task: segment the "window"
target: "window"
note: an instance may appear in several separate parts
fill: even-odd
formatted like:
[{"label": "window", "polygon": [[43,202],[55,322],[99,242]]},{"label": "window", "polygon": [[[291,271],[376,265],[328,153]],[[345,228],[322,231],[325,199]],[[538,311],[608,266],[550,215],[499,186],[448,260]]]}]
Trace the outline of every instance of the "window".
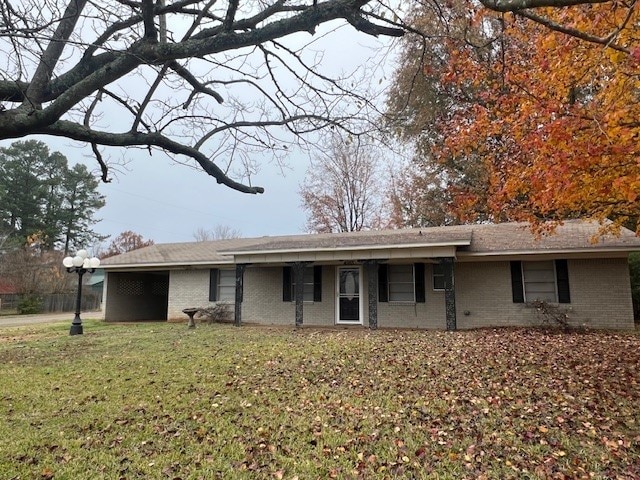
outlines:
[{"label": "window", "polygon": [[433,290],[440,290],[445,291],[445,278],[444,271],[441,264],[433,264],[432,267],[433,286]]},{"label": "window", "polygon": [[210,278],[209,301],[216,302],[235,302],[235,270],[227,269],[210,269]]},{"label": "window", "polygon": [[512,290],[514,303],[523,303],[538,300],[548,302],[570,303],[570,297],[568,267],[566,260],[530,261],[521,262],[517,261],[511,262]]},{"label": "window", "polygon": [[535,262],[522,262],[522,269],[525,301],[532,301],[537,300],[551,302],[557,302],[556,281],[555,269],[553,261],[537,261]]},{"label": "window", "polygon": [[220,270],[218,280],[218,301],[235,301],[235,270]]},{"label": "window", "polygon": [[[303,270],[303,301],[308,302],[321,302],[321,282],[322,266],[306,266]],[[295,275],[292,267],[283,267],[283,301],[288,302],[295,301]]]},{"label": "window", "polygon": [[[314,272],[312,267],[305,267],[303,273],[303,300],[311,303],[314,299],[313,295],[314,293]],[[291,298],[295,300],[295,293],[296,283],[295,274],[293,274],[291,284]]]},{"label": "window", "polygon": [[415,302],[414,281],[414,272],[413,265],[389,265],[388,278],[389,301],[410,302]]},{"label": "window", "polygon": [[425,302],[425,284],[424,263],[415,263],[417,264],[399,265],[393,265],[383,264],[379,265],[378,274],[378,298],[380,302],[414,302],[421,303]]}]

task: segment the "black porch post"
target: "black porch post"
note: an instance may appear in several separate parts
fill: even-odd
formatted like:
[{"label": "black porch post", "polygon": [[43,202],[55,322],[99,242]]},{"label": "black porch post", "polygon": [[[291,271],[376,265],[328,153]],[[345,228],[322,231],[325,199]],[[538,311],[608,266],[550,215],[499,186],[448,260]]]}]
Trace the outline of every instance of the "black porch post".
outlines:
[{"label": "black porch post", "polygon": [[243,294],[243,277],[246,264],[236,264],[235,293],[235,302],[234,321],[234,325],[238,327],[241,325],[242,308]]},{"label": "black porch post", "polygon": [[378,303],[378,261],[373,260],[365,262],[365,267],[367,272],[368,286],[368,306],[369,328],[372,329],[377,329],[378,325],[378,313],[377,309]]},{"label": "black porch post", "polygon": [[294,290],[295,308],[295,326],[300,328],[303,324],[303,315],[304,293],[304,272],[305,262],[294,262],[292,266],[294,282],[295,286]]},{"label": "black porch post", "polygon": [[444,274],[445,290],[446,329],[448,331],[455,331],[457,328],[456,315],[455,292],[454,258],[451,257],[439,258],[439,262],[442,268]]}]

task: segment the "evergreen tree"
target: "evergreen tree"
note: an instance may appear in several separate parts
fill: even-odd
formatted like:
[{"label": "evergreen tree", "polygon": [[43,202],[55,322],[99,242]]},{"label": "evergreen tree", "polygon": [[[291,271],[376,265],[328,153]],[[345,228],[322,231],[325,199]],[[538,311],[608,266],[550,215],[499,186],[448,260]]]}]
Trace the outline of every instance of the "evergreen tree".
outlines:
[{"label": "evergreen tree", "polygon": [[0,217],[3,228],[8,234],[10,238],[24,240],[29,236],[42,230],[44,217],[43,213],[46,201],[46,187],[43,181],[43,167],[47,162],[50,156],[48,147],[44,143],[32,140],[13,143],[9,148],[0,148]]},{"label": "evergreen tree", "polygon": [[98,222],[93,215],[105,204],[104,197],[97,191],[98,183],[84,165],[79,164],[69,169],[67,158],[60,152],[51,153],[47,145],[39,141],[29,140],[16,142],[7,148],[0,148],[0,234],[6,235],[13,244],[24,245],[28,238],[37,238],[43,250],[62,249],[67,253],[70,249],[105,239],[90,228]]},{"label": "evergreen tree", "polygon": [[88,170],[84,164],[77,164],[72,168],[67,170],[63,184],[63,201],[60,216],[62,231],[61,231],[64,250],[65,254],[71,250],[80,248],[96,241],[106,240],[107,236],[98,235],[90,228],[98,222],[93,217],[94,213],[105,205],[104,197],[97,192],[98,181]]}]

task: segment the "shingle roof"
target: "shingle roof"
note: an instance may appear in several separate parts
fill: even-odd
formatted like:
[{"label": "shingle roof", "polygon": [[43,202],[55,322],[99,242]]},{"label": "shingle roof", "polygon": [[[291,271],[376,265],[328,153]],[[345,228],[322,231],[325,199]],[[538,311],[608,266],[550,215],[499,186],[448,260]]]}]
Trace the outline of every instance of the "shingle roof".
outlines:
[{"label": "shingle roof", "polygon": [[220,255],[219,251],[242,246],[250,243],[254,243],[256,239],[232,239],[214,241],[156,244],[108,258],[101,261],[101,266],[107,267],[117,265],[145,264],[150,265],[205,263],[224,263],[233,260],[227,255]]},{"label": "shingle roof", "polygon": [[605,250],[625,250],[629,251],[640,250],[640,239],[631,231],[627,229],[622,229],[619,236],[608,235],[598,236],[600,227],[597,223],[572,220],[565,223],[557,228],[553,234],[537,237],[531,231],[529,224],[525,223],[512,223],[471,225],[474,233],[470,247],[461,249],[470,253],[485,253],[504,254],[521,252],[578,251]]},{"label": "shingle roof", "polygon": [[319,249],[351,249],[360,247],[364,249],[384,245],[392,245],[403,246],[412,245],[467,244],[471,242],[472,236],[472,229],[468,228],[439,227],[425,228],[351,232],[345,233],[313,234],[278,237],[264,237],[252,244],[229,248],[227,252],[239,252],[258,251],[265,252],[286,250],[287,251],[309,251]]},{"label": "shingle roof", "polygon": [[458,245],[459,255],[493,255],[523,253],[533,253],[610,250],[627,251],[640,250],[640,239],[631,231],[623,229],[620,236],[601,236],[596,244],[591,242],[599,230],[599,224],[574,220],[558,227],[554,234],[536,238],[527,223],[479,224],[412,229],[282,236],[221,240],[217,241],[157,244],[103,260],[101,265],[107,268],[121,266],[167,266],[229,263],[233,261],[232,253],[288,251],[312,251],[318,249],[365,249],[383,245],[401,247],[411,245]]}]

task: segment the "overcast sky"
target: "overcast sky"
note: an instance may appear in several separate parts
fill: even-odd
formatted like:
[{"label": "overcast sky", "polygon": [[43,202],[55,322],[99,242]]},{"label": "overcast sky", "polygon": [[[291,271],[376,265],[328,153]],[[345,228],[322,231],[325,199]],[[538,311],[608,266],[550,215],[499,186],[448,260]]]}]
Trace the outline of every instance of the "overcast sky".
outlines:
[{"label": "overcast sky", "polygon": [[[298,190],[309,164],[307,153],[294,153],[288,160],[289,168],[284,171],[270,162],[269,152],[265,152],[260,172],[252,178],[252,184],[263,186],[266,192],[261,195],[243,194],[217,184],[214,179],[200,170],[172,162],[167,156],[154,152],[152,157],[144,150],[109,150],[113,156],[121,155],[128,165],[116,173],[112,183],[100,185],[99,190],[106,198],[106,206],[96,214],[101,220],[94,230],[112,238],[126,230],[131,230],[159,243],[193,241],[195,231],[200,228],[212,229],[217,225],[225,225],[240,231],[244,237],[304,233],[305,215],[300,205]],[[323,73],[351,72],[361,64],[377,71],[372,83],[378,84],[379,78],[392,72],[392,65],[378,65],[388,57],[381,56],[382,41],[355,31],[350,27],[345,27],[327,36],[313,48],[325,50]],[[69,160],[70,164],[81,162],[86,164],[90,170],[97,171],[98,166],[87,148],[66,139],[46,137],[36,137],[49,145],[52,151],[61,151]],[[12,142],[1,142],[6,145]]]},{"label": "overcast sky", "polygon": [[[132,230],[158,243],[192,241],[194,232],[199,228],[212,229],[217,225],[227,225],[238,230],[246,237],[302,233],[305,227],[305,215],[300,205],[298,189],[309,165],[306,153],[294,153],[288,160],[289,169],[283,171],[271,163],[268,152],[264,155],[261,171],[252,179],[253,184],[265,187],[265,193],[260,195],[243,194],[217,184],[213,178],[198,170],[174,163],[162,155],[149,156],[144,150],[130,150],[127,157],[130,161],[127,171],[120,172],[111,184],[101,184],[100,191],[106,196],[107,204],[97,215],[102,220],[97,227],[98,232],[114,236],[125,230]],[[362,64],[371,69],[380,62],[382,44],[379,40],[355,31],[350,27],[344,27],[324,38],[321,44],[325,49],[325,72],[334,73],[350,71]],[[387,65],[377,71],[379,76],[391,74],[393,66]],[[378,77],[372,81],[378,84]]]}]

